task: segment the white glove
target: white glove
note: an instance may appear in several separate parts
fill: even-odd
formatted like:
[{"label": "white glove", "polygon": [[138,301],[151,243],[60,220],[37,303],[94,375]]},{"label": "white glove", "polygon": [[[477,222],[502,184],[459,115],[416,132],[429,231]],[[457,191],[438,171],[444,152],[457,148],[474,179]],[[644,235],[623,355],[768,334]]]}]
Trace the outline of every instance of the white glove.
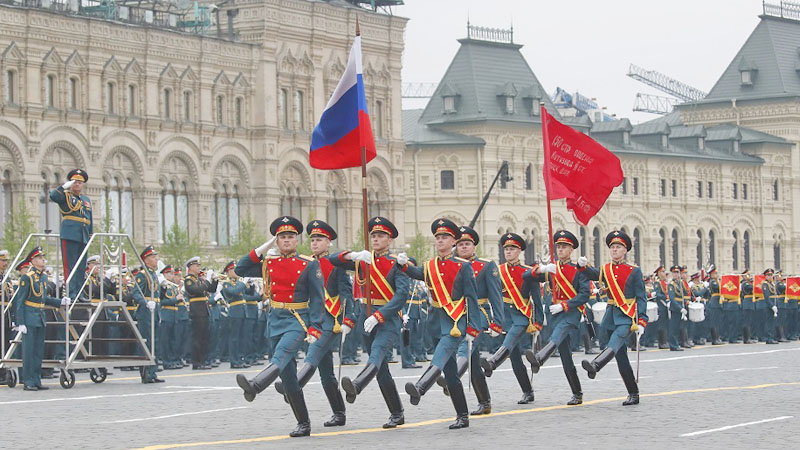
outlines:
[{"label": "white glove", "polygon": [[587,266],[589,263],[588,258],[587,258],[584,256],[580,256],[577,261],[577,263],[578,267],[582,267],[580,268]]},{"label": "white glove", "polygon": [[263,301],[259,301],[258,303],[257,301],[257,306],[260,311],[263,307]]},{"label": "white glove", "polygon": [[645,327],[641,326],[638,326],[637,330],[635,332],[638,340],[645,332]]},{"label": "white glove", "polygon": [[310,344],[314,344],[318,339],[314,336],[310,334],[309,333],[305,339],[306,343],[307,342]]},{"label": "white glove", "polygon": [[489,331],[490,336],[493,338],[500,336],[500,333],[490,328]]},{"label": "white glove", "polygon": [[703,300],[702,297],[698,297],[700,296],[696,297],[695,296],[695,301],[697,302],[701,302]]},{"label": "white glove", "polygon": [[71,299],[68,297],[66,296],[61,299],[61,306],[67,306],[71,303]]},{"label": "white glove", "polygon": [[708,288],[709,287],[709,283],[708,281],[704,281],[703,285],[704,285],[705,288]]},{"label": "white glove", "polygon": [[596,288],[592,290],[592,295],[595,295],[599,294],[600,290],[597,288]]},{"label": "white glove", "polygon": [[409,262],[409,258],[408,255],[404,252],[400,253],[396,256],[397,263],[402,266],[403,266]]},{"label": "white glove", "polygon": [[255,249],[254,252],[255,250],[256,255],[260,257],[264,255],[268,248],[269,248],[273,245],[276,240],[276,237],[273,237],[273,238],[263,244]]},{"label": "white glove", "polygon": [[271,257],[279,256],[280,254],[280,253],[277,249],[273,248],[271,248],[266,252],[266,256]]},{"label": "white glove", "polygon": [[378,319],[373,315],[371,315],[365,320],[364,325],[364,329],[366,333],[371,333],[371,332],[379,323]]},{"label": "white glove", "polygon": [[681,312],[682,315],[686,315],[687,314],[687,310],[685,308],[681,308],[680,312]]},{"label": "white glove", "polygon": [[65,191],[66,190],[70,189],[71,187],[75,182],[75,180],[70,180],[66,182],[62,185],[62,187]]},{"label": "white glove", "polygon": [[409,320],[410,318],[408,314],[404,314],[402,320],[403,320],[403,324],[406,324]]},{"label": "white glove", "polygon": [[650,292],[649,297],[648,295],[648,299],[652,299],[656,297],[656,293],[654,292]]},{"label": "white glove", "polygon": [[469,334],[466,334],[465,338],[467,343],[471,345],[475,338],[475,337]]},{"label": "white glove", "polygon": [[149,301],[146,303],[146,307],[151,311],[153,311],[155,308],[155,302],[153,301]]},{"label": "white glove", "polygon": [[356,252],[350,252],[344,257],[352,261],[362,261],[368,264],[372,263],[372,252],[368,250],[364,250]]},{"label": "white glove", "polygon": [[19,324],[18,329],[22,334],[27,334],[27,330],[28,332],[26,325],[20,325]]},{"label": "white glove", "polygon": [[686,321],[687,319],[687,314],[685,309],[681,309],[681,321]]},{"label": "white glove", "polygon": [[347,325],[343,324],[341,326],[341,332],[342,338],[343,338],[353,330]]},{"label": "white glove", "polygon": [[694,282],[692,281],[691,280],[688,284],[688,285],[690,289],[694,287]]},{"label": "white glove", "polygon": [[549,306],[549,308],[551,315],[554,315],[559,313],[563,311],[564,310],[563,306],[559,303],[558,304],[554,304]]},{"label": "white glove", "polygon": [[224,298],[221,294],[217,293],[219,294],[216,294],[214,298],[215,298],[216,301],[220,301],[224,299]]},{"label": "white glove", "polygon": [[545,273],[547,272],[552,273],[556,273],[557,271],[557,265],[553,263],[549,263],[551,264],[547,264],[539,265],[536,271],[538,273]]},{"label": "white glove", "polygon": [[582,314],[581,314],[580,318],[580,322],[582,323],[586,322],[586,316]]},{"label": "white glove", "polygon": [[774,314],[777,315],[778,311],[778,310],[777,306],[772,306],[772,308],[771,308]]},{"label": "white glove", "polygon": [[211,282],[215,274],[212,270],[209,270],[206,274],[206,278],[205,276],[206,281]]}]

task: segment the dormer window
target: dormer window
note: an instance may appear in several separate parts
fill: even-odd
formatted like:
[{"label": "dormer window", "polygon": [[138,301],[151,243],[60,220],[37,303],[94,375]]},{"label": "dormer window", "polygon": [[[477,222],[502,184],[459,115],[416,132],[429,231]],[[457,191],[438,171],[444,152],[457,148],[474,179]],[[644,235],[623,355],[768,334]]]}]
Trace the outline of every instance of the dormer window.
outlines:
[{"label": "dormer window", "polygon": [[443,114],[452,114],[456,113],[457,101],[456,101],[459,94],[457,90],[450,84],[445,82],[441,86],[439,91],[439,95],[443,100]]},{"label": "dormer window", "polygon": [[733,142],[733,149],[734,153],[739,153],[740,149],[740,141],[736,140],[734,141]]},{"label": "dormer window", "polygon": [[705,146],[704,142],[704,138],[703,137],[699,137],[698,140],[698,149],[700,150],[704,150]]},{"label": "dormer window", "polygon": [[515,114],[514,101],[515,97],[519,94],[514,84],[509,82],[502,85],[498,86],[496,91],[496,95],[501,102],[502,107],[505,114]]},{"label": "dormer window", "polygon": [[513,114],[514,112],[514,97],[507,96],[506,98],[505,96],[505,112],[508,114]]},{"label": "dormer window", "polygon": [[668,147],[669,139],[667,134],[662,134],[661,137],[661,145],[663,148],[667,148]]},{"label": "dormer window", "polygon": [[447,97],[443,97],[444,105],[444,112],[449,114],[450,113],[454,113],[456,112],[455,107],[455,96],[445,96]]},{"label": "dormer window", "polygon": [[743,57],[739,64],[739,68],[741,79],[741,86],[750,86],[754,83],[758,69],[755,65]]},{"label": "dormer window", "polygon": [[624,131],[623,134],[623,144],[625,145],[629,145],[630,143],[630,132],[626,131]]},{"label": "dormer window", "polygon": [[751,71],[747,70],[739,72],[741,73],[741,84],[746,85],[751,85],[752,83],[752,76]]}]

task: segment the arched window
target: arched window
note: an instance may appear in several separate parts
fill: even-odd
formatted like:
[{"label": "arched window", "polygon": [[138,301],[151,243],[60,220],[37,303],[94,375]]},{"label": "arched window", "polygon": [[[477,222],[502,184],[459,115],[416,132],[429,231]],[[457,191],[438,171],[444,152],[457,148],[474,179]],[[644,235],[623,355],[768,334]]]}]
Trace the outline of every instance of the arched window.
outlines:
[{"label": "arched window", "polygon": [[[303,222],[302,213],[302,208],[303,204],[300,193],[300,188],[298,187],[289,186],[283,194],[281,200],[281,210],[283,215],[289,215],[294,217]],[[370,215],[377,215],[371,211],[370,209]]]},{"label": "arched window", "polygon": [[666,266],[666,233],[662,228],[659,232],[660,241],[659,246],[659,262],[661,266]]},{"label": "arched window", "polygon": [[236,239],[239,229],[239,209],[238,188],[234,185],[229,190],[228,186],[223,184],[221,187],[217,187],[214,206],[215,208],[215,221],[214,234],[212,238],[217,244],[222,246],[231,244]]},{"label": "arched window", "polygon": [[781,246],[780,242],[775,242],[774,246],[773,247],[773,252],[774,266],[776,270],[782,269],[781,268]]},{"label": "arched window", "polygon": [[228,199],[227,186],[223,185],[221,191],[218,191],[216,195],[216,212],[215,216],[217,240],[218,244],[223,246],[228,245],[229,241],[228,226]]},{"label": "arched window", "polygon": [[601,261],[600,263],[601,251],[601,243],[600,232],[599,227],[595,227],[593,231],[593,258],[595,267],[600,267]]},{"label": "arched window", "polygon": [[127,178],[112,177],[103,191],[101,195],[100,209],[103,218],[108,218],[109,232],[118,232],[133,235],[134,229],[133,223],[134,211],[132,197],[131,180]]},{"label": "arched window", "polygon": [[242,97],[236,97],[234,103],[234,127],[243,127],[244,119],[243,120],[244,114],[244,102]]},{"label": "arched window", "polygon": [[641,234],[639,228],[635,228],[633,235],[633,240],[634,262],[637,266],[641,266]]},{"label": "arched window", "polygon": [[278,110],[279,126],[283,129],[288,129],[288,93],[286,89],[280,89],[278,104]]},{"label": "arched window", "polygon": [[699,270],[703,268],[703,234],[701,230],[698,230],[697,233],[698,243],[696,248],[696,252],[697,268]]},{"label": "arched window", "polygon": [[673,265],[680,265],[679,244],[679,237],[677,229],[673,229],[671,239],[672,237],[672,253]]},{"label": "arched window", "polygon": [[61,177],[59,173],[54,174],[49,180],[47,174],[43,172],[42,177],[43,184],[39,200],[39,209],[41,230],[51,230],[56,233],[60,231],[60,213],[58,204],[49,200],[49,194],[51,190],[56,188],[60,185]]},{"label": "arched window", "polygon": [[587,249],[586,242],[586,231],[585,227],[581,227],[579,231],[579,236],[580,242],[579,242],[582,254],[586,254]]},{"label": "arched window", "polygon": [[732,251],[732,266],[734,270],[739,270],[738,247],[738,232],[734,230],[732,233],[733,240]]},{"label": "arched window", "polygon": [[743,235],[743,242],[744,260],[744,264],[745,268],[750,268],[750,261],[751,263],[750,256],[750,235],[749,231],[745,231]]},{"label": "arched window", "polygon": [[192,122],[192,91],[188,90],[183,91],[182,108],[182,117],[184,122]]},{"label": "arched window", "polygon": [[296,129],[303,130],[305,129],[304,118],[304,95],[303,91],[297,90],[294,95],[294,120]]},{"label": "arched window", "polygon": [[16,104],[18,100],[17,91],[17,72],[13,70],[7,70],[5,74],[5,103],[10,105]]},{"label": "arched window", "polygon": [[171,180],[161,192],[159,206],[159,241],[163,241],[173,226],[176,225],[188,233],[188,196],[187,187],[184,182],[177,183]]},{"label": "arched window", "polygon": [[715,264],[715,233],[713,230],[709,230],[708,235],[708,246],[709,264]]}]

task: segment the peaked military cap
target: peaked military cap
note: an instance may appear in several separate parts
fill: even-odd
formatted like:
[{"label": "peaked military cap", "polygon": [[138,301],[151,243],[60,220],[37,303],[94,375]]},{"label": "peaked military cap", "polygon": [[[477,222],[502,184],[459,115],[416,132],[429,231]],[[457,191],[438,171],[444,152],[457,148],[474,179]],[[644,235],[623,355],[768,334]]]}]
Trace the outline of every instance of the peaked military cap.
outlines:
[{"label": "peaked military cap", "polygon": [[318,236],[325,237],[331,240],[335,240],[337,238],[337,234],[335,230],[330,225],[325,222],[321,220],[314,220],[307,225],[306,228],[309,237]]},{"label": "peaked military cap", "polygon": [[68,181],[76,181],[87,182],[89,178],[87,173],[82,169],[74,169],[68,173],[67,178]]},{"label": "peaked military cap", "polygon": [[381,232],[389,234],[391,238],[396,238],[399,234],[394,224],[386,218],[380,216],[376,216],[369,220],[368,224],[369,234],[377,232]]},{"label": "peaked military cap", "polygon": [[659,265],[655,270],[655,271],[652,273],[657,274],[661,271],[666,269],[665,268],[663,265]]},{"label": "peaked military cap", "polygon": [[621,230],[616,230],[609,233],[606,237],[606,243],[609,248],[613,244],[620,244],[624,246],[629,251],[632,247],[632,242],[629,236]]},{"label": "peaked military cap", "polygon": [[29,253],[26,257],[25,260],[26,262],[31,263],[34,258],[38,256],[44,256],[44,254],[41,247],[39,246],[35,246]]},{"label": "peaked military cap", "polygon": [[457,240],[460,241],[458,242],[467,240],[471,241],[477,246],[480,240],[478,233],[472,228],[468,226],[462,226],[458,229],[461,233],[461,237]]},{"label": "peaked military cap", "polygon": [[553,244],[564,244],[571,245],[576,250],[579,246],[579,242],[574,234],[566,230],[560,230],[555,232],[553,236]]},{"label": "peaked military cap", "polygon": [[693,273],[690,277],[690,279],[694,280],[695,279],[699,279],[700,277],[700,273],[696,272],[697,273]]},{"label": "peaked military cap", "polygon": [[145,259],[147,257],[151,255],[158,255],[158,253],[157,253],[152,245],[148,245],[141,253],[140,255],[141,259]]},{"label": "peaked military cap", "polygon": [[681,266],[677,265],[674,265],[670,267],[670,272],[680,272],[681,270]]},{"label": "peaked military cap", "polygon": [[455,223],[448,219],[444,218],[440,218],[432,222],[431,227],[431,231],[434,236],[441,234],[446,234],[458,239],[461,237],[461,232],[459,228]]},{"label": "peaked military cap", "polygon": [[270,232],[274,237],[282,233],[290,233],[301,234],[303,231],[303,224],[296,218],[289,216],[282,216],[273,221],[270,227]]},{"label": "peaked military cap", "polygon": [[173,271],[173,267],[171,265],[167,265],[162,268],[161,273],[164,274],[169,273]]},{"label": "peaked military cap", "polygon": [[0,260],[3,260],[7,261],[9,260],[9,256],[10,254],[8,250],[0,250]]},{"label": "peaked military cap", "polygon": [[505,233],[501,238],[501,244],[503,248],[511,246],[517,247],[522,250],[526,250],[526,243],[524,239],[519,235],[515,233]]},{"label": "peaked military cap", "polygon": [[187,268],[195,264],[199,265],[200,264],[200,260],[199,256],[194,256],[186,261],[185,265]]},{"label": "peaked military cap", "polygon": [[769,268],[762,273],[765,275],[773,275],[774,273],[773,269]]},{"label": "peaked military cap", "polygon": [[236,262],[232,260],[226,264],[223,269],[223,273],[224,273],[231,269],[235,268],[236,264]]}]

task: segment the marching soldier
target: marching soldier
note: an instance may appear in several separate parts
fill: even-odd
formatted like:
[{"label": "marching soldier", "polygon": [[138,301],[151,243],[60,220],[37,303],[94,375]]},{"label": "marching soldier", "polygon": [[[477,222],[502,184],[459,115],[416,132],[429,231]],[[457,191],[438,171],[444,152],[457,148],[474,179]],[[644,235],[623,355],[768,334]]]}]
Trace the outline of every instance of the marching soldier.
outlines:
[{"label": "marching soldier", "polygon": [[364,345],[370,355],[366,365],[356,378],[342,377],[342,384],[348,403],[354,403],[357,397],[372,380],[376,378],[390,413],[389,421],[382,428],[394,428],[404,423],[404,410],[394,381],[388,367],[388,360],[393,348],[400,339],[401,318],[399,314],[409,295],[409,278],[402,272],[395,255],[388,253],[393,241],[398,235],[396,227],[385,217],[377,216],[369,220],[368,225],[372,251],[346,252],[339,254],[339,263],[351,270],[356,270],[355,282],[360,287],[364,286],[369,275],[371,290],[362,294],[369,297],[374,309],[364,322],[364,331],[367,335],[364,340]]},{"label": "marching soldier", "polygon": [[212,283],[205,279],[200,277],[201,267],[198,255],[185,262],[187,274],[184,280],[184,288],[189,298],[190,317],[192,324],[192,370],[207,370],[212,368],[205,363],[208,354],[209,324],[209,294],[213,294],[216,290],[216,282]]},{"label": "marching soldier", "polygon": [[[333,348],[355,327],[352,300],[352,285],[344,267],[335,266],[331,261],[337,259],[339,255],[329,255],[328,251],[332,240],[338,238],[335,230],[324,221],[315,220],[307,225],[306,229],[311,241],[310,245],[315,259],[319,262],[323,277],[325,298],[321,337],[317,341],[310,345],[303,365],[297,373],[298,383],[302,389],[311,378],[314,372],[318,367],[322,386],[332,410],[333,414],[332,418],[323,424],[325,427],[344,426],[346,422],[345,406],[334,371],[333,362]],[[283,384],[279,381],[274,384],[278,392],[284,394]]]},{"label": "marching soldier", "polygon": [[443,372],[450,396],[457,414],[456,421],[448,428],[455,429],[469,427],[469,412],[462,384],[458,372],[456,357],[460,343],[465,340],[471,344],[480,331],[478,316],[477,290],[472,267],[468,260],[453,256],[453,250],[457,241],[461,236],[461,231],[452,221],[443,218],[434,221],[430,227],[435,239],[438,256],[424,263],[423,268],[407,265],[408,257],[404,254],[398,256],[398,264],[404,265],[404,271],[412,278],[425,282],[433,296],[433,300],[441,306],[439,313],[439,339],[431,363],[416,383],[407,383],[405,388],[413,405],[417,405],[423,396],[433,385]]},{"label": "marching soldier", "polygon": [[[152,246],[147,246],[140,255],[145,264],[136,275],[135,281],[139,289],[133,288],[133,295],[138,307],[136,313],[137,327],[148,348],[156,348],[151,344],[158,341],[157,337],[159,333],[160,313],[159,307],[160,297],[160,286],[155,271],[158,265],[158,254]],[[156,373],[157,365],[153,365],[140,368],[141,383],[160,383],[165,381],[157,377]]]},{"label": "marching soldier", "polygon": [[505,335],[502,345],[487,359],[481,358],[480,365],[486,377],[491,377],[492,373],[507,359],[511,360],[512,368],[523,394],[517,404],[528,404],[534,402],[535,398],[527,368],[522,360],[522,340],[526,334],[536,335],[542,328],[543,315],[541,297],[541,290],[538,282],[532,277],[524,275],[535,269],[520,262],[520,254],[526,249],[526,241],[516,233],[506,233],[500,240],[506,261],[498,267],[499,277],[501,281],[504,306],[502,312]]},{"label": "marching soldier", "polygon": [[777,293],[773,281],[774,270],[770,269],[766,269],[763,274],[766,276],[761,288],[764,296],[763,302],[765,306],[762,320],[764,328],[763,336],[767,344],[776,344],[780,343],[775,338],[777,327],[778,308],[777,303]]},{"label": "marching soldier", "polygon": [[756,311],[754,299],[753,286],[750,274],[749,269],[745,269],[742,273],[741,288],[741,303],[742,313],[743,335],[743,344],[758,343],[756,315]]},{"label": "marching soldier", "polygon": [[88,196],[81,194],[85,184],[88,180],[88,175],[83,169],[74,169],[68,173],[66,183],[50,192],[49,196],[51,200],[59,205],[62,219],[60,229],[60,236],[62,245],[65,281],[74,270],[78,270],[70,281],[68,289],[70,298],[77,298],[85,279],[85,273],[86,261],[77,261],[93,233],[93,220],[91,202]]},{"label": "marching soldier", "polygon": [[704,308],[705,318],[703,322],[690,322],[691,326],[690,331],[690,336],[693,342],[697,345],[705,345],[708,332],[709,315],[706,306],[706,296],[710,297],[707,286],[708,282],[700,282],[700,273],[693,273],[689,284],[691,295],[691,301],[693,302],[702,304]]},{"label": "marching soldier", "polygon": [[231,261],[224,267],[223,271],[227,276],[227,280],[223,281],[223,286],[221,292],[229,307],[228,316],[230,323],[230,331],[228,336],[230,368],[242,368],[251,367],[244,361],[244,340],[246,339],[244,323],[246,312],[246,302],[251,301],[258,302],[262,297],[254,293],[249,293],[246,285],[239,278],[235,271],[236,264],[235,261]]},{"label": "marching soldier", "polygon": [[668,281],[666,270],[663,265],[657,268],[654,272],[657,278],[654,287],[655,300],[658,307],[659,320],[650,326],[655,326],[658,331],[658,348],[661,349],[673,348],[669,343],[670,309],[670,304],[672,303],[674,296],[673,286]]},{"label": "marching soldier", "polygon": [[683,305],[683,296],[684,288],[681,279],[681,267],[677,265],[673,265],[670,269],[672,277],[670,285],[673,294],[669,299],[669,324],[668,329],[670,351],[683,351],[684,348],[681,345],[681,322],[685,320],[687,312]]},{"label": "marching soldier", "polygon": [[[577,330],[591,291],[589,281],[582,273],[582,269],[570,261],[571,252],[579,246],[578,239],[569,231],[561,230],[554,233],[553,240],[558,261],[554,264],[546,264],[537,269],[538,279],[549,283],[553,294],[553,299],[549,309],[552,316],[552,322],[548,324],[553,330],[548,343],[536,354],[532,350],[526,351],[526,357],[531,364],[533,373],[538,373],[540,368],[558,347],[562,362],[562,366],[573,395],[566,405],[577,405],[582,403],[582,394],[581,385],[572,358],[569,334]],[[638,276],[641,282],[641,272]]]},{"label": "marching soldier", "polygon": [[43,309],[47,305],[55,308],[70,305],[70,300],[67,296],[60,300],[49,295],[46,290],[48,279],[44,271],[46,263],[41,247],[35,247],[24,260],[34,268],[21,276],[19,287],[14,297],[13,303],[16,308],[16,318],[18,322],[18,329],[22,334],[22,375],[21,379],[25,391],[35,391],[49,389],[41,384],[41,369],[45,345],[45,328],[46,322]]},{"label": "marching soldier", "polygon": [[294,217],[284,216],[272,222],[270,232],[276,237],[279,255],[264,258],[267,249],[273,242],[265,243],[240,259],[235,269],[237,275],[250,277],[263,276],[265,292],[269,292],[271,306],[269,332],[274,350],[266,368],[249,381],[243,374],[237,374],[236,381],[243,390],[245,399],[250,402],[280,376],[288,399],[298,423],[297,428],[290,433],[291,437],[310,436],[310,422],[302,390],[297,381],[295,357],[304,340],[312,344],[322,336],[321,325],[324,300],[323,278],[318,260],[297,254],[298,236],[303,230],[303,224]]},{"label": "marching soldier", "polygon": [[742,313],[741,306],[741,297],[734,299],[723,297],[721,297],[722,313],[722,324],[721,326],[724,331],[724,340],[731,344],[740,343],[739,334],[742,328],[741,323],[741,317]]},{"label": "marching soldier", "polygon": [[642,335],[647,323],[645,290],[641,270],[637,267],[626,262],[625,257],[632,247],[631,239],[622,231],[613,231],[606,236],[606,243],[610,250],[612,262],[604,265],[599,271],[591,268],[587,269],[587,274],[591,279],[597,276],[608,292],[611,306],[604,316],[602,329],[610,335],[608,347],[592,361],[582,360],[582,366],[588,373],[589,378],[594,379],[596,375],[612,358],[616,358],[619,372],[628,391],[628,398],[621,404],[625,406],[639,404],[639,392],[635,375],[628,359],[626,342],[631,334],[635,333],[637,339]]},{"label": "marching soldier", "polygon": [[689,304],[692,298],[692,293],[691,288],[688,283],[689,279],[687,266],[681,266],[679,271],[681,290],[683,311],[680,325],[681,341],[681,345],[685,348],[692,348],[695,346],[690,335],[690,323],[688,320],[688,310]]}]

